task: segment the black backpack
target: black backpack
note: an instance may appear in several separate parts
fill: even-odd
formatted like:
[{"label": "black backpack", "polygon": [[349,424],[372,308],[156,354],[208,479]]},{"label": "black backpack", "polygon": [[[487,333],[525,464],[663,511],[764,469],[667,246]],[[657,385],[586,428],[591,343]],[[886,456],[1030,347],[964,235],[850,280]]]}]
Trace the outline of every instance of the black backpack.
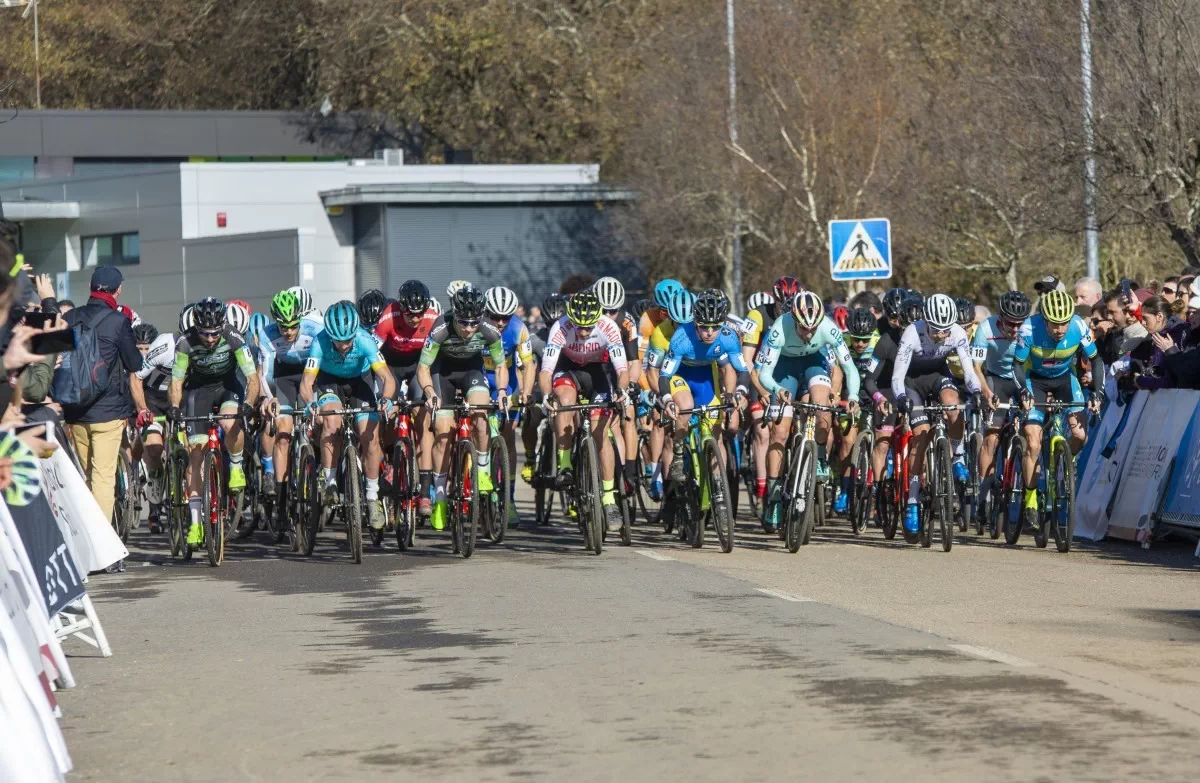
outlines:
[{"label": "black backpack", "polygon": [[109,388],[109,368],[101,356],[98,343],[97,328],[109,315],[120,315],[113,311],[102,313],[93,323],[83,312],[73,327],[76,345],[74,352],[62,353],[62,363],[54,373],[50,391],[50,398],[65,406],[90,406]]}]

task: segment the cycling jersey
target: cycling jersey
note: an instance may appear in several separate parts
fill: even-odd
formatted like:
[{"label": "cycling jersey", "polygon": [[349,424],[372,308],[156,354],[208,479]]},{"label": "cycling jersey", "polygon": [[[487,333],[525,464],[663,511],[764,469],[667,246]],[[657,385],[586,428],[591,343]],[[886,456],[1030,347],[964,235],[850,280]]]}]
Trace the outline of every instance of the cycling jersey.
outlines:
[{"label": "cycling jersey", "polygon": [[746,328],[742,333],[742,341],[744,345],[758,346],[761,342],[763,336],[773,325],[776,318],[774,314],[775,307],[772,303],[750,311],[745,320],[748,322]]},{"label": "cycling jersey", "polygon": [[304,370],[305,374],[314,374],[321,373],[344,379],[360,378],[368,372],[375,371],[386,366],[376,342],[371,334],[360,328],[355,335],[348,351],[344,354],[337,350],[327,332],[321,331],[312,343]]},{"label": "cycling jersey", "polygon": [[1076,351],[1082,350],[1088,359],[1094,359],[1098,353],[1090,329],[1079,315],[1073,315],[1063,339],[1055,340],[1049,333],[1043,316],[1039,313],[1027,320],[1020,331],[1020,343],[1015,350],[1013,360],[1023,363],[1028,373],[1051,378],[1065,375],[1074,368]]},{"label": "cycling jersey", "polygon": [[[855,365],[858,369],[860,378],[860,394],[865,391],[866,379],[872,376],[880,365],[880,360],[875,357],[875,349],[880,339],[880,335],[876,333],[871,336],[866,349],[856,353],[848,342],[847,348]],[[849,400],[848,390],[846,390],[845,397]]]},{"label": "cycling jersey", "polygon": [[276,323],[269,324],[259,332],[259,348],[261,356],[262,378],[265,387],[274,382],[277,375],[295,376],[300,374],[309,357],[316,339],[322,330],[318,323],[310,319],[302,319],[295,340],[290,342],[283,336],[282,331]]},{"label": "cycling jersey", "polygon": [[212,348],[204,346],[194,331],[186,332],[177,339],[175,350],[175,360],[172,372],[172,381],[194,382],[201,385],[215,382],[227,377],[240,370],[247,379],[256,374],[256,369],[244,339],[227,324],[221,331],[221,336]]},{"label": "cycling jersey", "polygon": [[553,374],[560,357],[576,365],[584,365],[601,363],[607,360],[618,374],[626,370],[627,366],[620,327],[610,318],[602,315],[586,339],[578,336],[578,328],[565,316],[551,327],[542,356],[542,371]]},{"label": "cycling jersey", "polygon": [[845,388],[850,399],[858,399],[860,378],[858,369],[851,357],[841,331],[829,317],[824,317],[813,333],[812,338],[806,341],[797,333],[794,316],[789,312],[774,321],[758,351],[755,364],[759,374],[759,382],[766,391],[773,393],[783,386],[774,376],[776,368],[781,359],[792,357],[805,359],[814,363],[819,360],[826,364],[835,362],[840,365],[845,377]]},{"label": "cycling jersey", "polygon": [[[922,320],[908,326],[904,331],[899,345],[891,379],[892,393],[898,398],[905,395],[905,378],[911,375],[941,374],[949,377],[949,370],[945,358],[955,353],[963,364],[968,364],[971,360],[966,332],[956,324],[950,327],[949,334],[943,342],[937,342],[929,334],[926,322]],[[978,377],[973,372],[965,376],[966,386],[971,393],[978,393],[980,389]]]},{"label": "cycling jersey", "polygon": [[494,324],[482,320],[471,337],[462,337],[452,324],[452,320],[443,315],[437,318],[426,340],[420,355],[420,364],[431,368],[436,361],[449,369],[471,366],[482,368],[485,352],[496,366],[505,361],[501,334]]},{"label": "cycling jersey", "polygon": [[[952,376],[960,381],[964,381],[964,366],[960,361],[957,353],[947,356],[947,364]],[[977,331],[977,324],[972,324],[964,329],[968,341],[968,345],[970,346]]]},{"label": "cycling jersey", "polygon": [[663,322],[669,322],[661,308],[651,307],[643,313],[638,323],[639,349],[639,355],[643,360],[648,349],[654,331]]},{"label": "cycling jersey", "polygon": [[391,303],[384,309],[374,330],[376,337],[381,340],[381,352],[388,365],[402,367],[415,366],[419,359],[426,340],[438,318],[438,314],[431,308],[425,311],[415,326],[409,326],[406,317],[406,311],[395,303]]},{"label": "cycling jersey", "polygon": [[1019,333],[1012,338],[1005,337],[1001,329],[999,317],[994,316],[981,323],[976,330],[971,342],[972,356],[974,362],[983,363],[986,373],[997,377],[1010,379],[1014,378],[1013,361],[1020,342]]},{"label": "cycling jersey", "polygon": [[664,319],[655,328],[650,337],[648,346],[643,358],[643,365],[644,369],[660,368],[664,361],[677,327],[675,323],[668,319]]},{"label": "cycling jersey", "polygon": [[174,357],[177,335],[170,333],[162,333],[151,343],[143,359],[143,368],[135,374],[143,381],[143,387],[148,393],[153,392],[165,394],[172,378],[172,373],[175,361]]},{"label": "cycling jersey", "polygon": [[[509,321],[501,332],[501,339],[504,363],[511,369],[515,367],[522,367],[531,362],[533,358],[528,329],[520,319],[514,316]],[[497,366],[496,360],[489,354],[485,352],[484,357],[485,370],[493,374]],[[515,379],[514,374],[510,373],[510,387]]]},{"label": "cycling jersey", "polygon": [[723,326],[712,343],[706,343],[700,339],[695,325],[689,322],[674,331],[660,374],[660,392],[668,393],[670,377],[678,375],[688,380],[705,376],[708,381],[719,380],[716,369],[731,366],[739,375],[739,382],[744,391],[748,386],[748,368],[742,356],[740,342],[733,330]]}]

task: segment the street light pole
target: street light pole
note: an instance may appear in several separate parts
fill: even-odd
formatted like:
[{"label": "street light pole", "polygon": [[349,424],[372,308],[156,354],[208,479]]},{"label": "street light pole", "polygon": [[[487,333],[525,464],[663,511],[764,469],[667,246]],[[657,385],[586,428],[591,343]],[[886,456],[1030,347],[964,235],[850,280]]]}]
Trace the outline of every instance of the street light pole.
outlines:
[{"label": "street light pole", "polygon": [[1084,193],[1086,259],[1087,277],[1099,280],[1098,240],[1098,225],[1096,207],[1096,194],[1097,190],[1092,80],[1092,53],[1090,0],[1081,0],[1080,12],[1083,109],[1083,129],[1085,152],[1085,170]]},{"label": "street light pole", "polygon": [[[729,134],[731,145],[736,146],[738,142],[736,115],[736,64],[734,0],[726,0],[729,108],[728,113]],[[735,214],[731,245],[731,282],[732,311],[741,313],[742,305],[742,249],[740,235],[740,224]],[[740,212],[740,197],[735,193],[735,210]]]}]

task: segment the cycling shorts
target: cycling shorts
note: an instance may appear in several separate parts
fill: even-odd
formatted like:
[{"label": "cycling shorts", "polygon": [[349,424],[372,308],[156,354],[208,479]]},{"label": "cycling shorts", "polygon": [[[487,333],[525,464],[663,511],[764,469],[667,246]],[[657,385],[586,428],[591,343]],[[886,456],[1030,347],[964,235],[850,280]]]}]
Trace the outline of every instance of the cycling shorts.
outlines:
[{"label": "cycling shorts", "polygon": [[830,387],[832,383],[824,357],[820,352],[805,356],[781,356],[774,368],[773,376],[779,387],[786,389],[795,400],[816,386]]},{"label": "cycling shorts", "polygon": [[[984,381],[995,396],[999,404],[1017,405],[1019,401],[1018,396],[1019,388],[1015,379],[1002,377],[985,372]],[[993,410],[984,415],[984,426],[989,429],[998,429],[1002,427],[1007,417],[1008,411],[1002,410]]]},{"label": "cycling shorts", "polygon": [[[474,392],[487,392],[489,388],[480,359],[480,367],[476,369],[457,369],[440,371],[432,376],[434,386],[440,399],[440,404],[444,406],[452,404],[456,397],[456,392],[461,392],[465,399]],[[447,410],[440,410],[436,415],[443,416],[453,416],[455,411]]]},{"label": "cycling shorts", "polygon": [[[231,373],[227,376],[203,384],[189,387],[185,385],[184,396],[183,415],[188,418],[208,415],[217,410],[222,413],[235,413],[245,398],[245,389],[238,373]],[[194,445],[206,443],[207,439],[208,425],[203,421],[188,421],[185,428],[189,443]]]},{"label": "cycling shorts", "polygon": [[[958,391],[957,380],[950,375],[935,372],[906,378],[905,383],[906,396],[912,401],[913,405],[918,407],[926,404],[935,405],[941,404],[940,396],[942,391],[951,390]],[[914,428],[929,422],[928,417],[924,411],[914,411],[909,418],[909,426]]]},{"label": "cycling shorts", "polygon": [[670,389],[672,396],[677,391],[685,388],[689,390],[693,399],[693,407],[705,407],[711,404],[718,395],[719,384],[716,366],[709,364],[701,365],[681,366],[675,375],[669,379]]},{"label": "cycling shorts", "polygon": [[[1083,403],[1085,398],[1077,377],[1072,373],[1066,373],[1056,377],[1046,377],[1031,374],[1027,375],[1027,388],[1032,393],[1035,403],[1046,403],[1048,396],[1053,395],[1055,401]],[[1042,424],[1045,420],[1045,411],[1034,408],[1028,413],[1027,424]],[[1075,414],[1083,410],[1082,405],[1067,410],[1068,415]]]},{"label": "cycling shorts", "polygon": [[[345,378],[319,371],[315,380],[316,398],[319,406],[334,405],[351,407],[374,406],[379,403],[372,384],[365,377]],[[378,413],[368,413],[356,414],[356,422],[378,419]]]},{"label": "cycling shorts", "polygon": [[[496,384],[496,376],[495,371],[485,371],[485,375],[488,385],[492,401],[496,401],[498,390]],[[506,389],[510,396],[516,394],[518,388],[517,373],[517,369],[510,367],[508,381]]]},{"label": "cycling shorts", "polygon": [[395,384],[394,399],[400,399],[402,390],[404,390],[404,397],[415,406],[424,402],[425,394],[416,378],[417,362],[410,365],[389,365]]},{"label": "cycling shorts", "polygon": [[612,394],[612,383],[609,375],[606,371],[606,363],[592,363],[582,366],[564,358],[560,359],[552,380],[553,389],[565,387],[574,388],[578,398],[586,398],[592,403],[606,403]]},{"label": "cycling shorts", "polygon": [[[147,407],[155,417],[164,416],[169,406],[168,392],[155,389],[145,388],[144,395]],[[163,435],[163,425],[156,421],[142,428],[141,433],[143,438],[149,434]]]}]

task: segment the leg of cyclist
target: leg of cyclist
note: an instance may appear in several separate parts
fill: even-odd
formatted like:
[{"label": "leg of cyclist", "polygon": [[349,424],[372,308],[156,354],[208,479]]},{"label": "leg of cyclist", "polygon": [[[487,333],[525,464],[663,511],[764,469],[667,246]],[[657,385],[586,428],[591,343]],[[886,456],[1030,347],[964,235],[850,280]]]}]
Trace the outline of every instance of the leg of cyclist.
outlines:
[{"label": "leg of cyclist", "polygon": [[227,386],[225,393],[222,397],[219,412],[220,418],[219,423],[224,431],[224,445],[229,457],[229,466],[228,487],[231,492],[238,492],[245,488],[246,480],[243,464],[243,452],[245,440],[245,434],[242,418],[238,414],[244,398],[244,391],[236,381],[234,386]]},{"label": "leg of cyclist", "polygon": [[[481,492],[491,492],[494,488],[491,481],[490,468],[490,456],[488,452],[490,441],[490,433],[487,411],[478,410],[471,413],[472,431],[472,441],[475,451],[475,458],[479,471],[479,484],[477,489]],[[472,371],[467,373],[465,384],[467,386],[466,401],[471,405],[486,406],[490,401],[489,386],[481,371]]]},{"label": "leg of cyclist", "polygon": [[[912,432],[907,466],[909,478],[904,523],[905,531],[910,534],[918,532],[919,518],[920,488],[924,473],[926,454],[930,439],[930,428],[927,415],[922,411],[914,411],[908,422]],[[924,398],[911,386],[906,388],[906,394],[916,407],[925,405]]]},{"label": "leg of cyclist", "polygon": [[[574,432],[575,414],[570,412],[556,413],[554,423],[557,451],[557,468],[561,487],[570,483],[573,469],[571,449]],[[578,398],[577,383],[572,372],[556,372],[552,388],[555,401],[561,406],[575,405]]]},{"label": "leg of cyclist", "polygon": [[[1070,430],[1069,444],[1072,454],[1078,454],[1086,441],[1086,419],[1084,410],[1072,409],[1068,411],[1067,417]],[[1083,391],[1076,376],[1072,373],[1070,377],[1070,383],[1072,400],[1083,405],[1085,398]]]},{"label": "leg of cyclist", "polygon": [[[822,367],[811,367],[805,370],[805,377],[809,400],[812,404],[828,406],[833,404],[833,391],[830,377]],[[830,473],[827,446],[830,437],[832,424],[832,414],[823,411],[816,414],[815,436],[818,454],[817,475],[819,479],[827,479]]]},{"label": "leg of cyclist", "polygon": [[[769,439],[766,457],[767,487],[765,498],[763,525],[768,534],[776,531],[781,520],[780,485],[785,448],[792,431],[794,411],[791,401],[798,387],[798,378],[791,375],[783,375],[778,366],[776,375],[782,391],[787,392],[787,403],[780,402],[778,393],[769,403],[766,412],[768,420]],[[777,423],[775,419],[779,416],[783,416]],[[784,360],[780,359],[780,365],[784,365]]]},{"label": "leg of cyclist", "polygon": [[379,481],[382,452],[380,417],[377,413],[356,415],[355,427],[362,449],[362,470],[365,480],[366,489],[364,498],[367,502],[369,522],[373,529],[378,530],[384,528],[385,520],[382,507],[378,501]]},{"label": "leg of cyclist", "polygon": [[[417,466],[419,483],[418,514],[422,519],[428,519],[432,512],[431,490],[434,474],[434,443],[435,437],[430,415],[427,409],[423,405],[415,409],[413,419],[417,434],[416,449]],[[423,402],[424,394],[414,379],[409,386],[409,399],[415,405],[419,405]]]},{"label": "leg of cyclist", "polygon": [[[537,443],[537,431],[543,416],[541,410],[535,406],[531,406],[522,420],[521,436],[524,453],[524,464],[521,471],[522,479],[527,483],[532,482],[536,458],[535,451]],[[534,394],[534,403],[539,402],[537,393]]]},{"label": "leg of cyclist", "polygon": [[435,530],[443,530],[447,519],[447,506],[446,493],[449,468],[448,460],[449,458],[448,447],[455,424],[453,411],[438,411],[434,418],[433,441],[431,452],[431,463],[433,467],[433,486],[434,496],[430,519],[431,528]]},{"label": "leg of cyclist", "polygon": [[[953,470],[955,481],[960,484],[965,484],[970,476],[965,463],[964,439],[966,418],[961,410],[948,412],[947,419],[947,432],[951,443],[953,459]],[[945,387],[940,390],[939,394],[940,402],[944,405],[958,405],[961,399],[957,387]]]},{"label": "leg of cyclist", "polygon": [[839,427],[837,433],[839,438],[838,445],[838,455],[839,463],[842,467],[840,486],[834,504],[834,512],[839,514],[847,512],[849,505],[849,498],[853,483],[853,465],[851,461],[852,451],[858,435],[857,422],[855,418],[851,418],[850,428],[843,433]]},{"label": "leg of cyclist", "polygon": [[[189,462],[187,480],[190,523],[187,538],[187,545],[198,546],[202,540],[201,514],[204,502],[201,497],[203,472],[203,462],[208,440],[207,427],[205,421],[187,422],[185,430],[188,444]],[[224,391],[223,386],[207,385],[185,390],[182,409],[184,416],[189,418],[210,413]]]},{"label": "leg of cyclist", "polygon": [[[161,424],[153,423],[142,430],[140,439],[142,444],[142,460],[146,469],[148,486],[153,486],[157,492],[161,486],[164,467],[163,461],[164,445]],[[158,533],[162,531],[158,520],[160,503],[152,502],[149,509],[148,524],[151,533]]]},{"label": "leg of cyclist", "polygon": [[[270,457],[273,470],[269,473],[277,484],[286,480],[291,445],[294,428],[294,418],[289,414],[280,414],[275,420],[276,430],[273,451]],[[266,472],[266,464],[264,460],[264,472]]]},{"label": "leg of cyclist", "polygon": [[318,414],[316,421],[322,470],[323,498],[324,505],[337,502],[336,461],[341,451],[341,417],[333,413],[343,408],[344,404],[336,389],[336,385],[329,383],[319,384],[320,388],[318,398]]},{"label": "leg of cyclist", "polygon": [[273,434],[270,427],[264,424],[261,428],[258,437],[257,449],[263,466],[262,489],[265,496],[273,495],[275,491],[275,461],[274,457],[276,445],[278,441],[278,430]]}]

